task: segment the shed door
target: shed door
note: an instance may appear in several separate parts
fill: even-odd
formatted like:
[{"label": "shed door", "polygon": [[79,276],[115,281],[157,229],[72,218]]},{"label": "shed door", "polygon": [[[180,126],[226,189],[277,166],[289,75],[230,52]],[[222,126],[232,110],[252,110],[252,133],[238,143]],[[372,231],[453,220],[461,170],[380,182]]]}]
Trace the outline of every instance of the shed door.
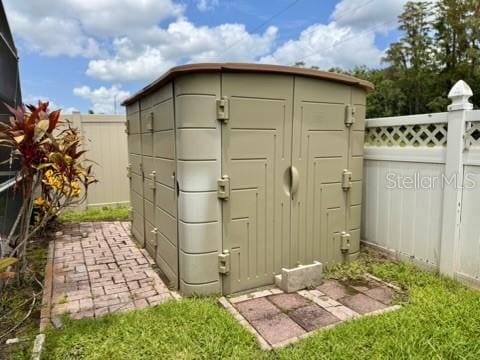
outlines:
[{"label": "shed door", "polygon": [[289,262],[290,246],[290,215],[289,174],[291,158],[293,77],[264,75],[222,74],[222,95],[229,98],[229,119],[222,128],[222,172],[230,177],[230,199],[223,204],[223,248],[230,250],[230,273],[223,279],[223,293],[232,293],[273,283],[274,274]]},{"label": "shed door", "polygon": [[[222,128],[222,172],[230,177],[230,198],[223,202],[223,249],[229,251],[230,271],[223,279],[223,292],[227,294],[274,283],[274,275],[280,273],[282,267],[289,268],[319,260],[326,265],[343,260],[340,233],[350,228],[346,206],[349,201],[349,192],[342,189],[342,172],[349,167],[351,154],[350,147],[351,130],[345,124],[346,107],[351,101],[351,87],[330,82],[290,76],[223,74],[222,95],[228,97],[229,109],[229,118]],[[291,168],[298,174],[297,190],[293,193]]]},{"label": "shed door", "polygon": [[295,82],[292,163],[299,173],[299,181],[298,192],[292,197],[291,212],[292,210],[291,237],[292,251],[291,256],[295,264],[309,264],[316,260],[326,265],[341,261],[342,257],[340,233],[347,229],[347,215],[345,211],[349,192],[342,189],[342,174],[344,169],[349,169],[349,128],[345,125],[346,107],[351,102],[351,88],[342,84],[305,78],[297,77]]}]

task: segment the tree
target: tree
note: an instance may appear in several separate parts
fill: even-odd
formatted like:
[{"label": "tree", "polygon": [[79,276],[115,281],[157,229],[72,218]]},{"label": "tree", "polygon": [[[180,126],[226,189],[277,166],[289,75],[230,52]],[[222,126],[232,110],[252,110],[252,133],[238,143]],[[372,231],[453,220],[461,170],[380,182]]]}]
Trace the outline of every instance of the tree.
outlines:
[{"label": "tree", "polygon": [[459,79],[463,79],[471,85],[474,92],[474,96],[473,101],[475,105],[480,105],[480,78],[479,59],[480,53],[479,49],[480,35],[480,21],[479,17],[480,7],[478,0],[439,0],[435,9],[435,19],[432,24],[435,30],[436,50],[436,56],[439,66],[439,77],[440,84],[445,94]]},{"label": "tree", "polygon": [[413,114],[444,111],[449,103],[447,95],[453,84],[462,79],[469,83],[474,93],[472,100],[475,107],[480,106],[480,2],[476,0],[440,0],[434,5],[428,2],[410,2],[405,5],[403,13],[399,17],[399,29],[403,35],[400,39],[390,45],[383,60],[387,67],[383,69],[370,69],[359,68],[347,73],[373,82],[376,88],[368,97],[367,116],[371,117]]},{"label": "tree", "polygon": [[360,67],[353,70],[350,74],[356,77],[364,79],[375,84],[375,90],[367,95],[367,110],[366,114],[367,118],[383,117],[388,116],[394,116],[400,114],[405,107],[406,106],[407,98],[395,81],[394,81],[388,69],[386,70],[382,69],[370,70],[363,67]]},{"label": "tree", "polygon": [[480,107],[480,0],[439,0],[433,5],[429,2],[407,2],[399,19],[399,29],[402,33],[402,37],[387,48],[383,62],[387,67],[380,69],[359,68],[349,71],[337,68],[330,70],[342,73],[346,73],[373,82],[376,89],[367,97],[367,117],[376,117],[445,111],[449,102],[447,95],[453,85],[460,79],[465,80],[472,88],[474,94],[471,100],[475,107]]},{"label": "tree", "polygon": [[404,34],[400,41],[391,44],[383,61],[391,66],[386,70],[386,74],[391,76],[390,80],[396,82],[399,88],[395,91],[410,95],[405,98],[404,109],[398,109],[402,113],[411,114],[425,112],[429,110],[427,105],[433,93],[434,83],[433,71],[434,67],[434,55],[431,36],[432,27],[429,21],[433,13],[430,2],[409,2],[404,6],[404,11],[399,17],[399,28]]}]

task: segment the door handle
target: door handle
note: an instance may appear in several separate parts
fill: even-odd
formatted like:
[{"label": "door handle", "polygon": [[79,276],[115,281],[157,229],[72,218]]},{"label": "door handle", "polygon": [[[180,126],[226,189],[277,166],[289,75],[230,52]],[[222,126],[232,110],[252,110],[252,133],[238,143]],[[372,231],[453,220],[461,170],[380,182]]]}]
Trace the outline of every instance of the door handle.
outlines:
[{"label": "door handle", "polygon": [[295,166],[291,166],[290,168],[291,176],[291,188],[290,193],[292,197],[292,199],[298,190],[300,177],[298,170]]}]

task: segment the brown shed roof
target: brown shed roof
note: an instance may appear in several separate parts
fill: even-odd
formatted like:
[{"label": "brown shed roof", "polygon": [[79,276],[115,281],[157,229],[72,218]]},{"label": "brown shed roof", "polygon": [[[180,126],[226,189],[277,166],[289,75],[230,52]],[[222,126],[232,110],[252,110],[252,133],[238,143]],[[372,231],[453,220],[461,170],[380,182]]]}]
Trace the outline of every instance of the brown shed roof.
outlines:
[{"label": "brown shed roof", "polygon": [[181,75],[193,73],[216,72],[233,72],[264,73],[290,74],[320,79],[356,86],[368,91],[374,88],[372,83],[350,76],[336,73],[304,68],[287,66],[260,64],[238,63],[200,63],[196,64],[191,64],[174,67],[165,73],[159,78],[145,87],[140,91],[123,101],[122,105],[128,105],[136,101],[145,95],[150,93],[161,87],[173,79]]}]

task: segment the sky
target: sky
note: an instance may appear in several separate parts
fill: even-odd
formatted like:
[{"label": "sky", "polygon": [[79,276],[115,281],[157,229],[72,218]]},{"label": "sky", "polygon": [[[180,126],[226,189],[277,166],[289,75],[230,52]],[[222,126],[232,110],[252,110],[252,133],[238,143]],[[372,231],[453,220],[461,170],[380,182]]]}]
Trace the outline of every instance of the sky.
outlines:
[{"label": "sky", "polygon": [[36,103],[39,99],[51,101],[51,107],[62,108],[64,113],[75,111],[112,114],[125,112],[120,102],[160,76],[171,67],[182,64],[200,62],[253,62],[289,65],[301,61],[324,70],[334,67],[351,68],[358,65],[381,67],[381,59],[387,46],[399,37],[397,18],[407,0],[176,0],[3,0],[19,54],[22,92],[24,103]]}]

